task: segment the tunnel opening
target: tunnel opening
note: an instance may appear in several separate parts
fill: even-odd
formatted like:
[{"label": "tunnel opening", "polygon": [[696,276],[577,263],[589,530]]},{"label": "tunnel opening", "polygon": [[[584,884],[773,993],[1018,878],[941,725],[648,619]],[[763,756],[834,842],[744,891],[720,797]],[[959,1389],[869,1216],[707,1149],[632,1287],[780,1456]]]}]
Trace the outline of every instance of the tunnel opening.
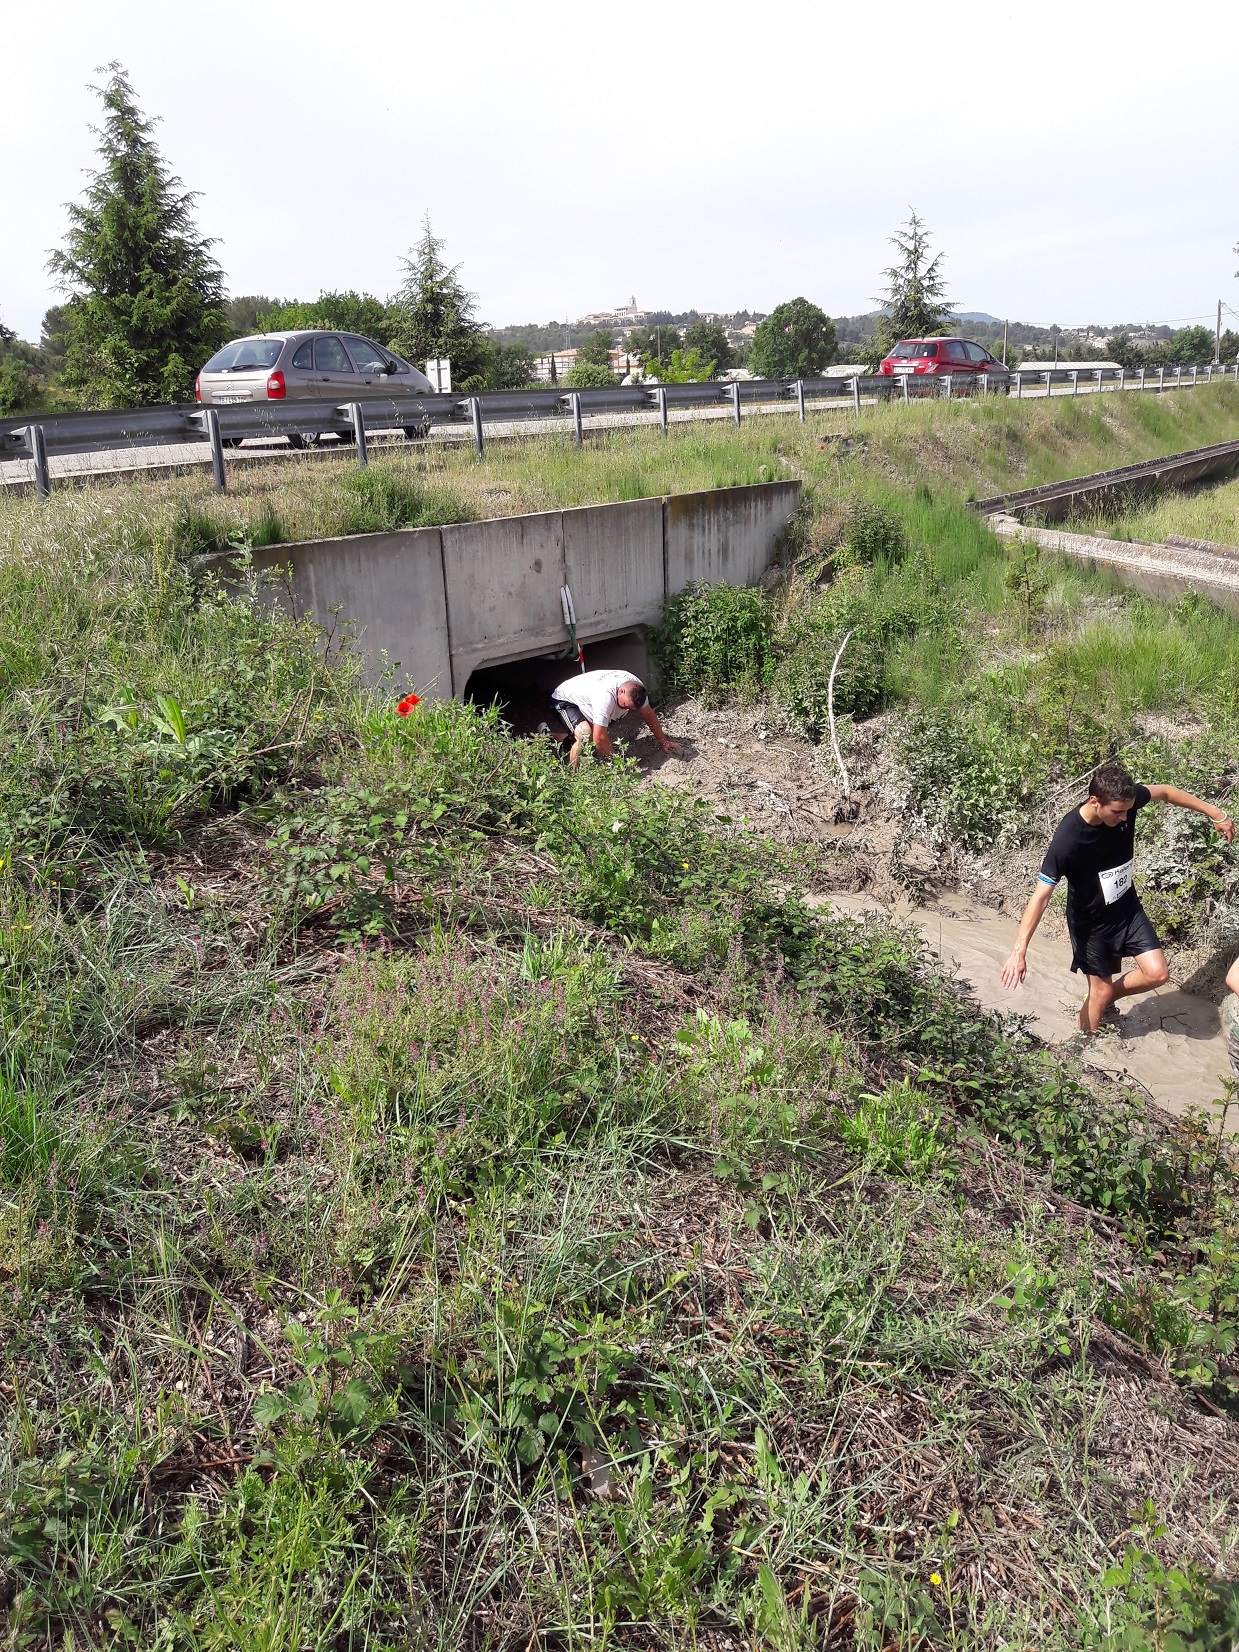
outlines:
[{"label": "tunnel opening", "polygon": [[[515,735],[531,735],[548,716],[551,691],[580,672],[575,651],[555,653],[489,665],[475,670],[466,683],[463,700],[485,707],[498,704],[500,714]],[[630,672],[647,686],[653,701],[658,699],[657,675],[645,632],[636,630],[611,638],[583,644],[585,670],[615,669]],[[556,727],[554,733],[567,732]]]}]

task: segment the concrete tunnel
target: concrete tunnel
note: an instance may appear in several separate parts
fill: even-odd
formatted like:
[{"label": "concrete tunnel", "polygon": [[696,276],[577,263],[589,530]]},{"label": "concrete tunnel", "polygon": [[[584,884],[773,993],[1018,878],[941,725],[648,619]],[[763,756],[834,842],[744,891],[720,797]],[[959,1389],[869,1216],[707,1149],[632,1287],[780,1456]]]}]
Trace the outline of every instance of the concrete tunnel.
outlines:
[{"label": "concrete tunnel", "polygon": [[[516,731],[524,732],[543,718],[549,691],[576,671],[559,593],[570,588],[587,667],[629,669],[658,693],[646,633],[660,621],[667,599],[694,582],[755,584],[773,560],[801,495],[798,480],[719,489],[479,521],[265,547],[251,553],[255,574],[270,576],[263,599],[298,619],[311,617],[328,637],[347,632],[361,659],[364,679],[398,696],[404,692],[499,705]],[[201,558],[199,568],[226,581],[235,580],[229,554]]]}]

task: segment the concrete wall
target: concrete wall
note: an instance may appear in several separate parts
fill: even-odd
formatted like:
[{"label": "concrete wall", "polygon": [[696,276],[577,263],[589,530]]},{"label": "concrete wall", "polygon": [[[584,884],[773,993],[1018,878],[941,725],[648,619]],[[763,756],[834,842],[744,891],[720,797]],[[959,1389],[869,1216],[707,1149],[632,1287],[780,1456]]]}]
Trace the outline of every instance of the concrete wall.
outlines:
[{"label": "concrete wall", "polygon": [[[260,574],[291,568],[288,583],[272,582],[269,599],[328,630],[350,622],[371,683],[379,681],[386,666],[399,661],[394,684],[412,683],[422,695],[460,698],[474,670],[563,649],[568,641],[560,604],[560,586],[571,585],[581,641],[619,636],[658,622],[666,599],[694,580],[749,585],[768,567],[784,528],[799,502],[800,484],[792,481],[466,523],[277,546],[253,552],[253,565]],[[231,572],[229,556],[201,558],[201,566],[226,580]]]},{"label": "concrete wall", "polygon": [[695,581],[744,585],[755,583],[771,560],[772,549],[799,502],[800,482],[785,482],[669,496],[663,499],[665,592],[668,598]]},{"label": "concrete wall", "polygon": [[[272,600],[293,618],[311,618],[325,633],[339,635],[351,625],[356,644],[366,659],[366,679],[375,684],[388,666],[396,666],[395,682],[412,681],[431,696],[449,698],[453,694],[441,534],[439,527],[343,537],[262,548],[252,551],[254,572],[272,577],[264,587]],[[201,564],[224,579],[231,573],[231,555],[204,557]],[[278,577],[291,568],[291,579]]]}]

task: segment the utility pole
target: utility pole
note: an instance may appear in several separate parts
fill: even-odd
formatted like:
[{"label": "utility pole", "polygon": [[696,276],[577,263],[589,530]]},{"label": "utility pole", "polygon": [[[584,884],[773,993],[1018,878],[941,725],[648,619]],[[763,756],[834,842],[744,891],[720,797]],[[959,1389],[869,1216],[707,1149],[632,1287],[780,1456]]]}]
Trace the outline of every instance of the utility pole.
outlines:
[{"label": "utility pole", "polygon": [[1214,365],[1220,365],[1220,345],[1222,310],[1222,300],[1219,298],[1217,306],[1217,316],[1215,332],[1215,346]]},{"label": "utility pole", "polygon": [[1008,333],[1009,321],[1004,319],[1004,327],[1002,351],[1002,361],[1005,368],[1007,364],[1008,340]]}]

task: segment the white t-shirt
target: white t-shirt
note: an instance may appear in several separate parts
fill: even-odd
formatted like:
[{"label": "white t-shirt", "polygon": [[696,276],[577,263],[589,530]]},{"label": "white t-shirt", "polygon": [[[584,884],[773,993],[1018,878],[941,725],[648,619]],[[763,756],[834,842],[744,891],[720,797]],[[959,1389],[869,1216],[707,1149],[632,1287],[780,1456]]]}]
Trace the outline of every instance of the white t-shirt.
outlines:
[{"label": "white t-shirt", "polygon": [[593,725],[606,728],[617,713],[623,715],[617,700],[617,688],[625,682],[641,682],[631,672],[615,670],[596,670],[579,674],[560,684],[554,691],[554,698],[577,706]]}]

